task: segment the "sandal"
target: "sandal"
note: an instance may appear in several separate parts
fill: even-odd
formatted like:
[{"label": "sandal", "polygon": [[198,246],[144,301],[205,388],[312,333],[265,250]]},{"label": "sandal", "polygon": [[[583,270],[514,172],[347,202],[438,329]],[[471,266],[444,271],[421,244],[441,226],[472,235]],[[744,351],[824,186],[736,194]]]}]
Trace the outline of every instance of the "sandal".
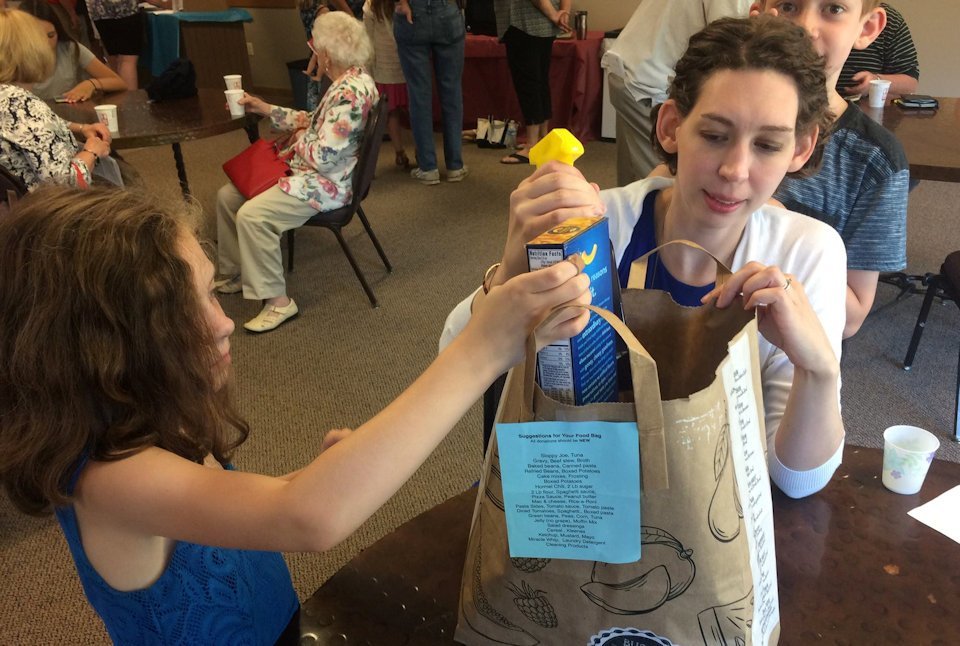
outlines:
[{"label": "sandal", "polygon": [[518,152],[514,152],[500,160],[500,164],[512,165],[530,164],[529,157]]},{"label": "sandal", "polygon": [[399,168],[403,170],[408,170],[411,166],[410,162],[405,152],[406,151],[397,151],[395,155],[395,165]]}]

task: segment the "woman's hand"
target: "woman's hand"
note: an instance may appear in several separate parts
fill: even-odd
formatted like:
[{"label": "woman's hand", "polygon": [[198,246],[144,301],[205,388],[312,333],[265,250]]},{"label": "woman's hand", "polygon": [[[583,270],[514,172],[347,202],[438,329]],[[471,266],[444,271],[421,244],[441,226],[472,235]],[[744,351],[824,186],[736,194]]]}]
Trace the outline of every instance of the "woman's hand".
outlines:
[{"label": "woman's hand", "polygon": [[93,82],[89,80],[84,80],[77,84],[77,85],[63,94],[68,103],[73,103],[87,101],[95,94],[96,88]]},{"label": "woman's hand", "polygon": [[602,215],[606,210],[598,195],[599,188],[596,184],[588,183],[576,167],[554,161],[543,165],[521,183],[511,195],[508,233],[501,265],[492,284],[499,284],[512,277],[527,272],[527,266],[525,245],[532,239],[572,217]]},{"label": "woman's hand", "polygon": [[412,10],[407,0],[400,0],[397,4],[395,9],[395,13],[399,14],[404,16],[409,24],[413,24],[413,17]]},{"label": "woman's hand", "polygon": [[[491,361],[497,363],[501,373],[514,365],[524,356],[526,339],[546,318],[555,307],[566,304],[583,305],[590,303],[589,277],[581,272],[582,264],[564,261],[550,267],[516,276],[502,285],[494,287],[474,312],[468,325],[462,334],[469,336],[469,347],[477,348]],[[568,310],[561,313],[538,331],[537,339],[540,346],[575,335],[585,327],[590,313],[585,310]]]},{"label": "woman's hand", "polygon": [[309,60],[307,67],[303,73],[312,80],[319,81],[321,75],[316,73],[319,66],[318,59],[318,55],[313,51]]},{"label": "woman's hand", "polygon": [[98,136],[89,136],[86,140],[83,146],[83,150],[93,154],[100,158],[107,157],[110,153],[110,148],[109,144]]},{"label": "woman's hand", "polygon": [[239,105],[244,106],[246,112],[257,114],[261,116],[268,116],[271,108],[270,104],[255,96],[244,92],[243,96],[237,101]]},{"label": "woman's hand", "polygon": [[569,10],[559,10],[553,23],[558,27],[564,32],[568,33],[572,30],[569,24],[570,12]]},{"label": "woman's hand", "polygon": [[817,375],[834,375],[839,372],[838,362],[823,327],[808,300],[802,284],[775,266],[765,266],[757,262],[750,262],[734,274],[720,287],[715,288],[702,298],[703,304],[714,300],[717,307],[722,308],[730,306],[741,292],[745,309],[756,307],[759,330],[767,340],[783,350],[796,369],[805,370]]},{"label": "woman's hand", "polygon": [[107,144],[112,143],[112,136],[107,126],[103,123],[97,122],[98,123],[84,124],[79,127],[78,134],[84,139],[88,141],[94,138],[98,138]]}]

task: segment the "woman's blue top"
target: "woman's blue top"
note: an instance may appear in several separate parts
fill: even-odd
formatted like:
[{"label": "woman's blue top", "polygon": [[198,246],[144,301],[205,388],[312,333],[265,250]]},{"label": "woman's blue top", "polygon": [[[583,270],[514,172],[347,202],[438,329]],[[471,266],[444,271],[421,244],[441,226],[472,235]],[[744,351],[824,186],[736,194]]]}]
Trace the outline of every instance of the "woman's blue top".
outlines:
[{"label": "woman's blue top", "polygon": [[[87,598],[102,619],[113,642],[119,645],[216,644],[249,645],[274,644],[300,606],[286,565],[280,553],[218,548],[181,541],[176,543],[168,564],[160,578],[147,588],[126,592],[118,591],[105,582],[88,560],[83,548],[74,508],[67,506],[54,510],[74,559]],[[74,484],[86,461],[77,469]]]},{"label": "woman's blue top", "polygon": [[[657,246],[655,229],[654,206],[656,197],[659,191],[651,191],[644,199],[641,214],[635,226],[630,240],[618,264],[618,273],[621,287],[626,289],[632,262]],[[645,289],[654,289],[668,292],[678,304],[686,306],[701,306],[701,298],[714,288],[715,282],[705,286],[692,286],[682,282],[672,276],[663,264],[659,262],[658,253],[653,253],[648,259],[648,267],[645,283]]]}]

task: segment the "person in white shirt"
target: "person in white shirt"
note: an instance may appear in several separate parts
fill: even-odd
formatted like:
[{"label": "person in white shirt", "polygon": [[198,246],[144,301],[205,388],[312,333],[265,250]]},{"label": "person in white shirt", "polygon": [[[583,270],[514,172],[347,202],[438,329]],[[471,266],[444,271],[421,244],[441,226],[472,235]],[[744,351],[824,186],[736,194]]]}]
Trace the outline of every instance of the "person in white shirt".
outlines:
[{"label": "person in white shirt", "polygon": [[610,50],[602,57],[601,65],[606,70],[611,103],[616,112],[617,152],[617,184],[622,186],[647,176],[659,162],[650,140],[652,107],[666,100],[668,87],[677,61],[686,49],[690,37],[718,18],[747,16],[751,0],[642,0]]},{"label": "person in white shirt", "polygon": [[721,19],[691,37],[689,48],[679,61],[667,100],[655,110],[657,152],[675,178],[654,177],[601,192],[573,167],[553,161],[540,167],[511,194],[508,235],[502,260],[485,287],[461,302],[447,318],[441,348],[456,336],[485,297],[485,291],[526,270],[525,243],[573,216],[607,215],[621,285],[625,287],[631,262],[665,242],[682,239],[699,243],[735,272],[722,286],[716,286],[716,263],[700,251],[673,244],[648,260],[658,270],[647,272],[646,288],[667,290],[679,304],[756,307],[760,334],[760,354],[769,468],[772,481],[789,497],[807,496],[825,487],[841,460],[844,432],[839,403],[839,361],[845,317],[845,250],[839,235],[826,224],[767,203],[784,176],[813,172],[823,151],[817,135],[830,123],[823,64],[802,28],[769,17],[750,19]]}]

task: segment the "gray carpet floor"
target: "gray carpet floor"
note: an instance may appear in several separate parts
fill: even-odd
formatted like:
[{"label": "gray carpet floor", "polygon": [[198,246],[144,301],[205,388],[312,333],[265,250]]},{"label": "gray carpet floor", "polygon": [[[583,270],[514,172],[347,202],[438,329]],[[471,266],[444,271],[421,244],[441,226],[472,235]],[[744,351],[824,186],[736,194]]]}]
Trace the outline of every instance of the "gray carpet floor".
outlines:
[{"label": "gray carpet floor", "polygon": [[[421,187],[392,166],[392,149],[385,143],[376,180],[364,207],[396,270],[388,275],[358,222],[351,225],[346,234],[380,301],[380,308],[372,309],[331,233],[321,230],[303,230],[297,234],[296,270],[288,276],[288,290],[301,307],[301,317],[274,332],[259,336],[247,335],[238,326],[257,313],[258,305],[233,295],[221,300],[238,325],[233,341],[237,397],[254,430],[234,460],[239,468],[276,475],[298,468],[314,458],[326,429],[359,425],[393,399],[435,356],[437,339],[447,311],[478,284],[485,268],[498,258],[506,230],[506,206],[509,193],[529,169],[499,165],[500,152],[465,146],[465,158],[472,173],[463,183]],[[881,285],[875,310],[860,333],[846,344],[843,362],[843,408],[848,444],[882,446],[882,429],[899,422],[920,425],[941,436],[940,458],[960,461],[960,447],[945,439],[952,427],[960,328],[960,313],[952,303],[934,306],[912,372],[899,369],[922,300],[916,295],[897,301],[895,289]],[[86,603],[65,544],[54,520],[23,517],[0,495],[0,644],[87,644],[107,642],[102,625]],[[352,556],[406,520],[469,486],[479,477],[481,416],[478,405],[468,414],[408,484],[348,540],[325,554],[290,554],[286,557],[301,599],[308,596]],[[923,182],[911,195],[909,235],[910,272],[936,271],[947,253],[960,247],[957,223],[960,185]],[[242,132],[182,145],[192,189],[206,213],[212,214],[215,190],[225,181],[219,165],[247,144]],[[125,157],[142,172],[149,191],[161,198],[176,199],[178,190],[172,156],[166,147],[125,152]],[[607,188],[615,181],[615,146],[593,141],[578,164],[588,178]]]}]

